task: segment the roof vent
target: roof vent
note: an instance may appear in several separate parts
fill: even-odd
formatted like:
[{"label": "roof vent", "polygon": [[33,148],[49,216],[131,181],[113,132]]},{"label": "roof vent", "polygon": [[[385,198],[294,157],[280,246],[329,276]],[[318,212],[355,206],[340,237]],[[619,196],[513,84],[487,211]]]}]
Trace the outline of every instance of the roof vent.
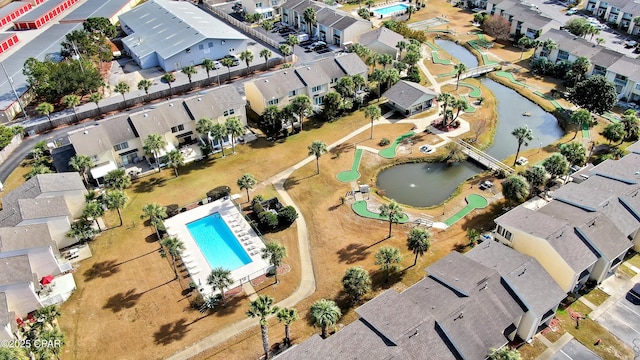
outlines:
[{"label": "roof vent", "polygon": [[268,79],[265,79],[264,82],[267,83],[269,82]]},{"label": "roof vent", "polygon": [[172,103],[170,103],[169,106],[172,107],[175,105]]},{"label": "roof vent", "polygon": [[143,114],[144,117],[148,117],[148,114],[146,113]]},{"label": "roof vent", "polygon": [[287,74],[287,71],[285,71],[282,73]]},{"label": "roof vent", "polygon": [[86,130],[83,132],[86,136],[88,133],[88,131]]},{"label": "roof vent", "polygon": [[197,98],[198,103],[199,102],[203,100],[201,98]]},{"label": "roof vent", "polygon": [[308,67],[305,69],[310,70],[310,67]]},{"label": "roof vent", "polygon": [[523,270],[518,276],[521,276],[525,274],[527,269],[526,268],[524,269]]}]

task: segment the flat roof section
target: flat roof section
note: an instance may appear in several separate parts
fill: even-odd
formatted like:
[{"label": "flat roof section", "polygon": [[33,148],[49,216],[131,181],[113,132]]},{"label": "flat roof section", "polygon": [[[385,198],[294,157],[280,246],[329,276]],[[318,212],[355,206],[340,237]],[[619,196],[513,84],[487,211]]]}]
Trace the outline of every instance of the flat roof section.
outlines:
[{"label": "flat roof section", "polygon": [[10,15],[17,10],[21,9],[19,8],[27,7],[31,8],[31,4],[29,2],[23,1],[17,1],[9,4],[1,8],[0,9],[0,18],[3,18],[9,15]]},{"label": "flat roof section", "polygon": [[[12,78],[14,87],[19,96],[25,93],[28,88],[27,78],[22,72],[24,63],[28,58],[33,57],[41,61],[44,59],[47,54],[58,54],[61,48],[60,44],[65,38],[66,34],[74,30],[83,28],[81,24],[54,24],[44,32],[29,42],[28,46],[24,46],[8,57],[2,62],[7,72],[8,76]],[[5,109],[12,105],[16,100],[7,78],[4,73],[0,72],[0,109]]]},{"label": "flat roof section", "polygon": [[63,4],[69,0],[49,0],[36,7],[31,11],[24,16],[19,19],[19,22],[32,22],[37,20],[48,13],[52,10]]}]

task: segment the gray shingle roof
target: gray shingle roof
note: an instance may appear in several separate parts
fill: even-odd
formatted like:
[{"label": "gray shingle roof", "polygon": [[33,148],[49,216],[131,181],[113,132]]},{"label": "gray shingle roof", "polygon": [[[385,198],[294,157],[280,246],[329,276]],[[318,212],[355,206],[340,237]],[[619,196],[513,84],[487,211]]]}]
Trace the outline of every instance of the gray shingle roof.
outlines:
[{"label": "gray shingle roof", "polygon": [[34,281],[34,275],[31,270],[29,259],[27,255],[19,255],[0,259],[0,286],[24,283]]},{"label": "gray shingle roof", "polygon": [[509,247],[494,241],[486,241],[470,250],[465,255],[498,272],[504,277],[528,309],[540,316],[560,303],[567,296],[544,268],[532,257],[518,252]]},{"label": "gray shingle roof", "polygon": [[14,320],[12,314],[14,313],[9,311],[7,302],[6,295],[4,292],[0,292],[0,326],[4,327],[12,321]]},{"label": "gray shingle roof", "polygon": [[[246,103],[233,85],[228,85],[208,90],[196,96],[185,99],[184,102],[191,116],[196,121],[202,118],[216,118],[223,116],[224,110],[235,109],[243,109]],[[242,118],[241,114],[234,114]]]},{"label": "gray shingle roof", "polygon": [[588,41],[588,40],[576,36],[566,31],[555,29],[550,29],[541,36],[539,40],[543,41],[547,39],[551,39],[555,41],[559,49],[578,57],[583,56],[589,59],[601,51],[602,51],[603,47],[597,45]]},{"label": "gray shingle roof", "polygon": [[617,74],[623,75],[627,77],[631,80],[635,82],[640,82],[640,59],[632,58],[627,56],[623,56],[610,66],[609,70]]},{"label": "gray shingle roof", "polygon": [[18,199],[18,205],[21,217],[24,220],[42,219],[45,218],[63,216],[69,216],[70,214],[66,201],[61,195],[56,197],[52,197],[32,199]]},{"label": "gray shingle roof", "polygon": [[604,48],[590,58],[590,61],[592,64],[607,68],[613,64],[619,59],[624,56],[624,55],[613,50]]},{"label": "gray shingle roof", "polygon": [[407,109],[414,105],[436,97],[437,96],[434,92],[419,84],[409,81],[401,80],[386,91],[383,95],[385,97],[389,100],[397,104],[403,108]]},{"label": "gray shingle roof", "polygon": [[7,209],[16,204],[18,199],[35,198],[45,193],[53,192],[74,191],[86,191],[82,179],[78,173],[74,172],[65,173],[40,174],[28,180],[17,188],[6,194],[2,199],[3,209]]},{"label": "gray shingle roof", "polygon": [[8,227],[0,228],[0,253],[25,249],[49,247],[54,245],[53,241],[49,232],[48,226],[45,224],[34,224],[32,225],[28,225],[16,227]]},{"label": "gray shingle roof", "polygon": [[146,109],[132,114],[129,117],[136,131],[142,140],[146,139],[149,134],[163,134],[171,130],[171,128],[179,125],[188,123],[192,121],[182,99],[175,99],[169,101],[153,105],[150,111]]},{"label": "gray shingle roof", "polygon": [[398,42],[404,40],[403,36],[391,30],[384,27],[380,27],[380,28],[373,30],[362,35],[359,40],[359,43],[365,46],[377,41],[390,47],[395,48]]},{"label": "gray shingle roof", "polygon": [[154,0],[142,4],[119,16],[120,21],[134,32],[122,40],[125,44],[141,58],[154,52],[163,58],[168,58],[187,48],[207,39],[249,39],[234,28],[203,11],[190,2],[161,0]]},{"label": "gray shingle roof", "polygon": [[346,75],[352,76],[358,74],[363,74],[363,77],[367,75],[368,68],[366,64],[354,53],[350,53],[339,56],[335,56],[335,60],[341,68],[342,68]]}]

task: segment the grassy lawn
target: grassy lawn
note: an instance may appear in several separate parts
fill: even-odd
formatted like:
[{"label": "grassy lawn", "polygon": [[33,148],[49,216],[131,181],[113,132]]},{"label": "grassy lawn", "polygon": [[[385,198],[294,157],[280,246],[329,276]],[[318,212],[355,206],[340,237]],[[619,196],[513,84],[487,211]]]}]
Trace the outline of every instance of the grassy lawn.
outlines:
[{"label": "grassy lawn", "polygon": [[631,278],[638,274],[634,271],[634,270],[627,266],[623,264],[622,263],[620,267],[619,265],[617,272],[618,271],[626,276],[628,276],[628,278]]},{"label": "grassy lawn", "polygon": [[628,260],[626,261],[630,264],[640,269],[640,254],[636,253],[635,255]]},{"label": "grassy lawn", "polygon": [[541,342],[535,339],[534,338],[531,344],[525,344],[518,348],[518,350],[523,360],[531,360],[535,359],[544,352],[548,347]]},{"label": "grassy lawn", "polygon": [[583,297],[587,299],[587,300],[594,304],[598,306],[600,305],[610,297],[610,295],[598,288],[597,287]]},{"label": "grassy lawn", "polygon": [[[585,305],[576,300],[567,310],[559,310],[556,315],[560,322],[558,327],[571,334],[580,342],[605,360],[624,359],[632,359],[634,355],[632,350],[613,335],[609,331],[587,316],[591,310]],[[579,319],[579,327],[576,326],[576,320],[572,319],[570,314],[576,311],[587,318]],[[601,340],[600,344],[596,345],[597,339]]]}]

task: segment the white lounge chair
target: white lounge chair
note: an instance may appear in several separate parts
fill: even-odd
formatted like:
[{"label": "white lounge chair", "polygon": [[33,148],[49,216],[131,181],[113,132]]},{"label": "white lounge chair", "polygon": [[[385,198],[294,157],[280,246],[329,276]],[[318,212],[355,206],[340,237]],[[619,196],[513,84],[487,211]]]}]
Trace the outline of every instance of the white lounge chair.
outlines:
[{"label": "white lounge chair", "polygon": [[252,256],[258,255],[260,252],[261,251],[253,251],[249,254]]},{"label": "white lounge chair", "polygon": [[184,251],[181,253],[181,257],[185,258],[186,257],[191,257],[192,255],[192,253],[188,251]]},{"label": "white lounge chair", "polygon": [[190,263],[186,265],[187,269],[189,269],[190,270],[198,267],[198,264],[194,263]]},{"label": "white lounge chair", "polygon": [[191,275],[195,275],[199,273],[200,273],[200,268],[196,267],[194,268],[193,268],[189,270]]},{"label": "white lounge chair", "polygon": [[256,246],[254,245],[250,245],[252,246],[249,246],[245,249],[248,251],[250,251],[256,249]]},{"label": "white lounge chair", "polygon": [[186,257],[188,258],[183,258],[183,263],[188,264],[193,262],[195,260],[191,257]]}]

